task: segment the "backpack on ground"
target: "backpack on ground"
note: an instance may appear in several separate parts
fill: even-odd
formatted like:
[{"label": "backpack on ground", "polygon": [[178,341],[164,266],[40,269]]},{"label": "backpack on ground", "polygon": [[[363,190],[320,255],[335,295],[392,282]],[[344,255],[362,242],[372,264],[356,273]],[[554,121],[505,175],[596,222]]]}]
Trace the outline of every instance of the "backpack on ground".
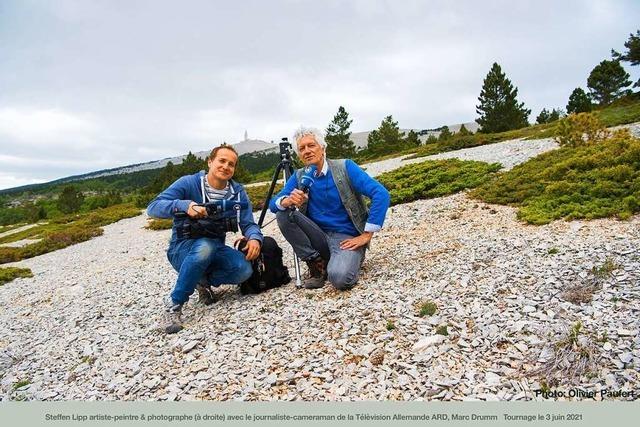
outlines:
[{"label": "backpack on ground", "polygon": [[[288,268],[283,263],[283,252],[273,237],[265,236],[262,243],[260,255],[256,259],[252,261],[253,274],[249,279],[240,284],[240,291],[243,295],[250,294],[256,294],[289,283],[291,279]],[[235,243],[238,250],[242,250],[248,241],[241,239]]]}]

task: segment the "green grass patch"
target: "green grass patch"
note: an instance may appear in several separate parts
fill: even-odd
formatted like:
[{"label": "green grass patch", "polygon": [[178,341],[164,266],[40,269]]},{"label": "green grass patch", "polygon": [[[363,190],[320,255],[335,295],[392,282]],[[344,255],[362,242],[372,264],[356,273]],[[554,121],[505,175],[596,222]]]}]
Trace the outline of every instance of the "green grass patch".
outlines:
[{"label": "green grass patch", "polygon": [[6,267],[4,268],[0,268],[0,286],[10,282],[17,278],[28,278],[33,277],[31,270],[27,268]]},{"label": "green grass patch", "polygon": [[425,301],[427,302],[422,302],[419,307],[419,315],[420,317],[431,316],[436,313],[437,309],[437,305],[434,302],[430,301]]},{"label": "green grass patch", "polygon": [[148,222],[148,223],[145,227],[146,229],[153,230],[162,230],[171,229],[173,225],[173,219],[161,219],[155,218]]},{"label": "green grass patch", "polygon": [[[251,202],[254,211],[261,210],[264,205],[268,190],[269,190],[270,184],[266,184],[262,185],[249,187],[245,187],[245,189]],[[275,187],[273,193],[274,197],[283,187],[283,185],[278,183]]]},{"label": "green grass patch", "polygon": [[596,110],[595,113],[598,118],[604,125],[608,127],[632,123],[640,121],[640,93],[636,93],[616,101],[611,105],[600,110]]},{"label": "green grass patch", "polygon": [[21,380],[12,385],[13,390],[16,390],[20,388],[30,384],[30,381],[28,380]]},{"label": "green grass patch", "polygon": [[131,204],[127,203],[93,211],[85,214],[71,215],[59,218],[44,225],[40,225],[0,239],[0,244],[27,239],[40,239],[39,241],[22,247],[0,247],[0,264],[22,260],[60,249],[78,243],[88,240],[103,233],[102,226],[138,215],[142,212]]},{"label": "green grass patch", "polygon": [[615,216],[623,220],[640,211],[640,140],[628,135],[619,135],[599,143],[573,147],[565,147],[542,154],[506,172],[499,174],[495,180],[486,183],[471,192],[471,196],[481,199],[486,202],[519,207],[518,218],[532,224],[544,224],[557,219],[590,219]]},{"label": "green grass patch", "polygon": [[435,333],[440,335],[447,336],[449,335],[448,328],[448,326],[446,325],[442,325],[437,327]]},{"label": "green grass patch", "polygon": [[391,331],[395,329],[396,328],[395,323],[391,320],[387,320],[385,327],[387,331]]},{"label": "green grass patch", "polygon": [[498,163],[490,164],[477,161],[464,161],[456,159],[428,161],[410,165],[382,174],[376,178],[390,191],[392,205],[410,202],[415,200],[439,197],[449,195],[470,188],[476,187],[490,180],[492,174],[498,171],[501,167]]},{"label": "green grass patch", "polygon": [[613,271],[617,270],[620,266],[611,259],[607,258],[603,264],[599,266],[594,266],[590,272],[598,279],[605,279],[611,275]]}]

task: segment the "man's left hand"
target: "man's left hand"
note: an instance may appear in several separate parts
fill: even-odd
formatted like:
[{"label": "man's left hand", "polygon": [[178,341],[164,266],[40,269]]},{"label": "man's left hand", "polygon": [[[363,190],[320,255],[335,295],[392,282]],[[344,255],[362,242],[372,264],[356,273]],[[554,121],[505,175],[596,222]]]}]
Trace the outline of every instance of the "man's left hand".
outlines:
[{"label": "man's left hand", "polygon": [[361,247],[367,245],[371,241],[373,234],[372,232],[364,232],[359,236],[344,240],[340,244],[340,248],[343,250],[355,250]]},{"label": "man's left hand", "polygon": [[250,239],[242,250],[243,252],[247,252],[245,256],[246,260],[251,261],[257,258],[260,253],[260,248],[261,246],[259,241],[254,239]]}]

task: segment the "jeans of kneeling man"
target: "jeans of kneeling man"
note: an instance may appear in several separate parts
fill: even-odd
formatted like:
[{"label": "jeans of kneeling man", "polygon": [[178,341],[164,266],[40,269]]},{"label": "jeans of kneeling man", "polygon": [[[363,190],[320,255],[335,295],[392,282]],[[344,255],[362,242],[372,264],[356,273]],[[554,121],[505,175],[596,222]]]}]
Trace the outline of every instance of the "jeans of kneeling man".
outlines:
[{"label": "jeans of kneeling man", "polygon": [[[337,289],[342,290],[348,289],[357,283],[361,265],[365,255],[365,247],[358,248],[357,250],[344,250],[340,248],[340,242],[347,239],[353,238],[354,236],[336,232],[324,232],[315,223],[314,233],[323,233],[326,237],[330,253],[330,259],[327,266],[328,281]],[[311,260],[319,256],[318,250],[313,247],[309,238],[305,232],[295,223],[290,220],[289,211],[281,211],[276,214],[278,225],[284,237],[293,248],[295,253],[301,260],[306,261]]]},{"label": "jeans of kneeling man", "polygon": [[245,259],[245,254],[226,245],[222,239],[200,238],[196,239],[185,239],[174,242],[170,245],[167,254],[168,260],[178,273],[177,281],[171,294],[172,301],[177,304],[186,303],[198,284],[202,278],[211,286],[218,286],[222,284],[240,284],[249,278],[252,274],[252,267],[250,262]]}]

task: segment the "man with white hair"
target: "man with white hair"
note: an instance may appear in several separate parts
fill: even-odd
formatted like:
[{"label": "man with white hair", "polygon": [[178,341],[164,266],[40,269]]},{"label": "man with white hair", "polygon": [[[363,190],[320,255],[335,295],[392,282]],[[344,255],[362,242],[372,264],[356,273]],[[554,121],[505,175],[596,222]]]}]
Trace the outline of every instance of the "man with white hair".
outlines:
[{"label": "man with white hair", "polygon": [[[298,256],[308,264],[309,276],[302,285],[308,289],[322,288],[327,279],[337,289],[343,290],[350,289],[357,282],[361,264],[373,234],[381,229],[390,203],[389,193],[379,182],[372,178],[351,159],[332,160],[326,158],[326,144],[322,132],[315,128],[300,127],[293,136],[299,157],[306,167],[313,165],[317,168],[313,184],[306,193],[300,190],[300,182],[305,169],[299,169],[286,183],[281,192],[270,200],[270,210],[276,214],[279,228]],[[311,242],[317,242],[318,234],[324,235],[329,248],[329,259],[322,258],[320,249]],[[311,227],[300,227],[292,214],[295,207],[310,220]],[[371,200],[370,211],[366,206],[362,196],[367,196]]]}]

